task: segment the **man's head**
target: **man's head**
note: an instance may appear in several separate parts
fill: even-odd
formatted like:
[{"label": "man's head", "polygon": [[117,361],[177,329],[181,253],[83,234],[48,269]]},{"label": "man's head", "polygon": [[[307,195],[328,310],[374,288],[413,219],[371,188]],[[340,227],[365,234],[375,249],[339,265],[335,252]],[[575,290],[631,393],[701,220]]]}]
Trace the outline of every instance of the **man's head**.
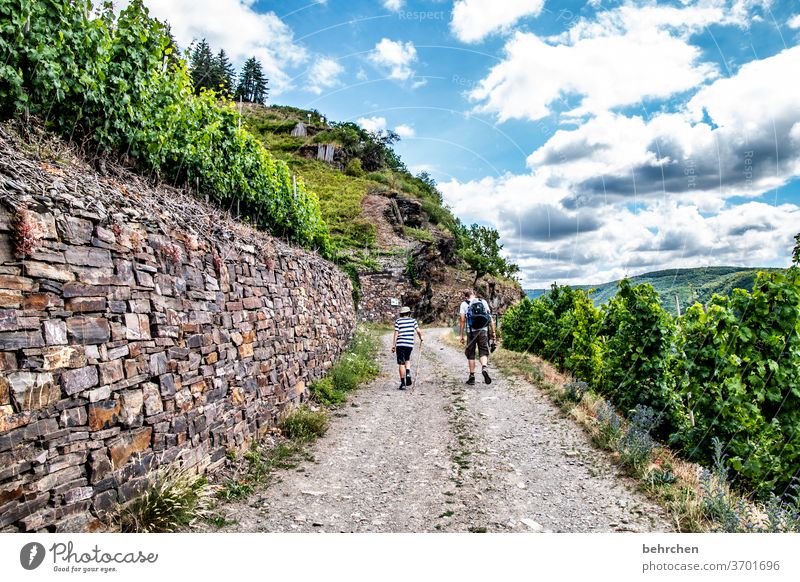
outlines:
[{"label": "man's head", "polygon": [[473,289],[465,289],[463,292],[463,296],[466,301],[475,297],[475,294]]}]

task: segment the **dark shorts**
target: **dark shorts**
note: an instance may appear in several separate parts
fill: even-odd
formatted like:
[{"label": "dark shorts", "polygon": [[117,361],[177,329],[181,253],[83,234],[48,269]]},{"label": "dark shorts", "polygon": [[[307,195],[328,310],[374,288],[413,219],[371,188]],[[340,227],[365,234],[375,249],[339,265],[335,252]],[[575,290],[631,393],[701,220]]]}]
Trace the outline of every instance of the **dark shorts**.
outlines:
[{"label": "dark shorts", "polygon": [[467,336],[465,354],[468,360],[475,360],[476,347],[480,357],[489,356],[488,330],[484,329],[477,331],[469,332]]},{"label": "dark shorts", "polygon": [[403,365],[410,361],[413,348],[411,347],[397,346],[396,351],[397,362],[399,365]]}]

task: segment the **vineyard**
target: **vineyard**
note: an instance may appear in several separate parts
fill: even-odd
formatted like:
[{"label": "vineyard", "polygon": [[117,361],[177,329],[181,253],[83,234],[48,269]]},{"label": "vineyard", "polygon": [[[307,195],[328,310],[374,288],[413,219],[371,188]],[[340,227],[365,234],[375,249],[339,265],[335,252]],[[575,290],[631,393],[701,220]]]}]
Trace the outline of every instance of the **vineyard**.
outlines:
[{"label": "vineyard", "polygon": [[56,0],[51,2],[33,2],[25,0],[0,0],[0,118],[40,119],[47,128],[79,144],[103,166],[107,160],[118,159],[171,184],[188,186],[251,224],[328,255],[332,252],[327,227],[321,216],[318,199],[305,188],[301,180],[295,183],[286,164],[273,158],[251,133],[241,130],[234,105],[215,92],[204,90],[197,96],[185,62],[177,56],[166,26],[150,17],[141,0],[134,0],[117,16],[109,4],[96,12],[89,1]]},{"label": "vineyard", "polygon": [[[729,296],[716,295],[704,305],[694,304],[682,317],[674,317],[663,308],[658,295],[650,284],[633,285],[622,280],[617,295],[598,310],[587,291],[555,285],[549,293],[534,300],[526,299],[505,312],[502,327],[505,347],[517,351],[527,351],[548,359],[583,382],[630,417],[650,408],[656,416],[649,427],[654,437],[670,444],[684,457],[710,467],[721,454],[727,459],[729,474],[735,487],[761,495],[789,492],[800,476],[800,269],[796,266],[781,272],[759,273],[751,292],[736,288]],[[723,443],[723,451],[715,451],[715,441]]]}]

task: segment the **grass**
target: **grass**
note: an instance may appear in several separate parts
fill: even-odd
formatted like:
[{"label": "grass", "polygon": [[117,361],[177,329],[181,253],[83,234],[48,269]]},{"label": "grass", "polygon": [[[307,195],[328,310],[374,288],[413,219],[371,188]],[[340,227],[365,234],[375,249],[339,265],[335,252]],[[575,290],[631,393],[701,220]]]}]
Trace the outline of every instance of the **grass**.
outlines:
[{"label": "grass", "polygon": [[245,498],[252,494],[257,488],[268,485],[275,470],[296,468],[299,461],[309,457],[303,446],[309,441],[290,441],[282,442],[273,447],[268,447],[254,441],[248,450],[243,456],[245,463],[234,476],[226,479],[217,495],[220,499],[229,500],[235,500]]},{"label": "grass", "polygon": [[405,226],[403,228],[404,235],[422,242],[433,242],[434,238],[432,234],[426,230]]},{"label": "grass", "polygon": [[327,375],[310,386],[313,399],[324,406],[336,406],[345,402],[347,393],[355,389],[359,384],[374,379],[378,375],[380,370],[376,360],[380,347],[379,333],[382,329],[360,325],[356,330],[351,346],[338,362],[336,362]]},{"label": "grass", "polygon": [[198,520],[208,517],[214,494],[214,489],[204,477],[198,477],[191,469],[183,468],[176,463],[154,472],[150,477],[150,482],[144,494],[119,508],[111,514],[111,521],[124,533],[150,533],[173,532],[193,526]]},{"label": "grass", "polygon": [[328,426],[328,416],[325,411],[317,410],[312,410],[306,406],[303,406],[294,411],[280,422],[278,426],[281,430],[283,435],[290,439],[301,442],[308,442],[323,436],[327,430]]}]

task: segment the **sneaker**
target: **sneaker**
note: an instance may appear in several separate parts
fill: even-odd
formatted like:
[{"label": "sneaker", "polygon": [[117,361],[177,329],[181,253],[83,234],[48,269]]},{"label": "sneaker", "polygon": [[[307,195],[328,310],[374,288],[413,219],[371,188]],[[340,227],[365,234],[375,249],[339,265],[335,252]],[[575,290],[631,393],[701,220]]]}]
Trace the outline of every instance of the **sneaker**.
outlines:
[{"label": "sneaker", "polygon": [[483,368],[482,373],[485,384],[491,384],[492,381],[487,370]]},{"label": "sneaker", "polygon": [[467,385],[474,385],[475,383],[475,379],[474,374],[470,374],[468,379],[466,382]]},{"label": "sneaker", "polygon": [[406,386],[405,382],[401,381],[400,385],[398,389],[401,390],[406,390]]},{"label": "sneaker", "polygon": [[411,373],[407,373],[406,375],[405,382],[406,386],[409,386],[413,384]]}]

